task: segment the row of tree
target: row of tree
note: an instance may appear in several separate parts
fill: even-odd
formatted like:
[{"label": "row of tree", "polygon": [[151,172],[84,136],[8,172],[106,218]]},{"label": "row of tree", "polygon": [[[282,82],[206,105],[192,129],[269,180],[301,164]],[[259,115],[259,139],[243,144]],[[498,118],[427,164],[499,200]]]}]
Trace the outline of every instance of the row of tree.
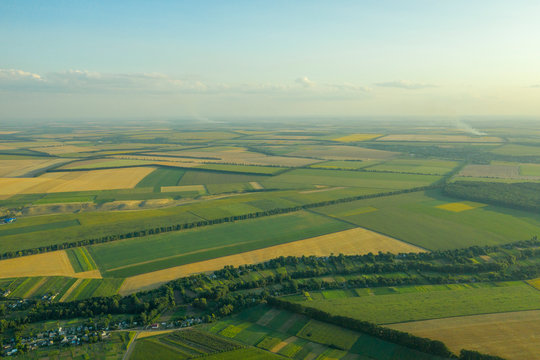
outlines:
[{"label": "row of tree", "polygon": [[446,185],[443,189],[443,194],[453,197],[470,200],[483,202],[491,204],[537,212],[540,212],[540,183],[516,183],[478,182],[458,181]]}]

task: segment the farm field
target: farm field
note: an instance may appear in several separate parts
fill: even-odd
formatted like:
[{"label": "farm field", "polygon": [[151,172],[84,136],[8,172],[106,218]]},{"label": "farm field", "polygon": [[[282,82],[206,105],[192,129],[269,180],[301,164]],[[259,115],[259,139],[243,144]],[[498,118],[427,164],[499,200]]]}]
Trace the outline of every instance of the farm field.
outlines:
[{"label": "farm field", "polygon": [[540,292],[523,282],[513,282],[515,283],[490,284],[474,287],[457,287],[453,289],[432,288],[427,290],[407,287],[402,291],[397,287],[379,295],[340,298],[303,301],[306,306],[313,307],[337,315],[341,315],[372,322],[383,324],[424,320],[460,316],[540,309]]},{"label": "farm field", "polygon": [[508,144],[501,147],[491,150],[492,153],[503,155],[518,156],[540,156],[540,148],[535,146],[530,146],[514,144]]},{"label": "farm field", "polygon": [[456,204],[456,199],[444,197],[435,191],[428,191],[362,200],[312,209],[316,212],[344,220],[430,250],[457,248],[478,245],[499,244],[521,240],[527,240],[536,234],[540,233],[540,220],[535,216],[528,212],[494,206],[479,206],[472,202],[469,206],[473,209],[458,212],[445,209],[446,204]]},{"label": "farm field", "polygon": [[30,194],[96,190],[119,189],[132,188],[144,177],[154,170],[154,168],[149,167],[129,168],[86,171],[56,172],[46,173],[39,177],[35,178],[0,178],[0,195]]},{"label": "farm field", "polygon": [[333,139],[334,141],[345,142],[353,142],[370,140],[379,137],[383,135],[381,134],[352,134],[348,135]]},{"label": "farm field", "polygon": [[437,176],[401,174],[379,173],[369,173],[354,171],[339,171],[312,169],[296,169],[275,177],[274,176],[273,181],[280,181],[286,183],[295,183],[310,184],[333,186],[348,186],[365,188],[390,189],[400,189],[418,187],[430,185],[441,178]]},{"label": "farm field", "polygon": [[0,156],[0,178],[12,178],[28,176],[41,170],[61,164],[70,160],[67,159],[30,158],[29,159],[22,156],[9,159],[2,159]]},{"label": "farm field", "polygon": [[290,214],[243,221],[236,223],[223,224],[155,236],[144,237],[96,245],[87,248],[101,270],[107,276],[126,277],[171,267],[252,250],[334,232],[351,228],[349,224],[307,212],[299,212]]},{"label": "farm field", "polygon": [[438,359],[436,357],[425,354],[363,334],[340,328],[336,326],[309,319],[303,316],[280,310],[259,306],[245,311],[233,317],[205,326],[208,331],[244,344],[258,347],[280,356],[299,360],[320,359],[359,359],[367,358],[392,360],[405,359]]},{"label": "farm field", "polygon": [[142,289],[147,289],[173,279],[197,273],[218,270],[228,265],[238,266],[245,264],[254,264],[282,256],[307,256],[311,255],[326,256],[333,254],[360,254],[384,252],[403,253],[424,251],[419,248],[361,228],[346,230],[303,240],[294,241],[285,244],[267,247],[260,249],[189,264],[129,277],[125,280],[120,291],[123,295]]},{"label": "farm field", "polygon": [[540,331],[540,310],[513,312],[494,314],[468,316],[411,322],[388,325],[394,329],[409,332],[419,336],[435,339],[442,341],[452,350],[456,352],[463,348],[474,350],[489,354],[500,356],[510,360],[528,359],[535,360],[540,359],[540,343],[536,340]]},{"label": "farm field", "polygon": [[78,277],[101,278],[99,271],[88,271],[76,273],[72,266],[69,258],[64,250],[40,254],[21,257],[10,259],[0,260],[0,278],[30,277],[35,276],[63,276]]},{"label": "farm field", "polygon": [[68,164],[63,166],[58,169],[61,170],[76,170],[81,169],[85,170],[90,169],[111,168],[134,167],[144,165],[150,165],[155,163],[151,161],[139,160],[131,160],[127,159],[123,160],[116,159],[112,159],[104,158],[106,159],[87,160],[79,161]]},{"label": "farm field", "polygon": [[[450,127],[425,124],[391,126],[381,119],[364,128],[352,120],[337,127],[337,120],[303,127],[286,124],[251,124],[245,127],[220,122],[192,127],[178,123],[151,129],[145,124],[106,129],[93,124],[83,129],[63,127],[56,133],[38,127],[0,136],[0,216],[16,220],[0,228],[0,292],[5,298],[7,315],[16,318],[43,311],[59,319],[29,324],[29,328],[54,327],[82,316],[81,322],[108,322],[115,329],[121,319],[141,333],[133,344],[130,358],[154,357],[227,359],[254,358],[310,360],[427,359],[437,358],[389,342],[265,305],[271,296],[345,316],[405,329],[413,334],[446,341],[456,354],[463,348],[504,355],[489,339],[513,338],[514,346],[507,346],[507,358],[527,358],[534,348],[527,344],[527,331],[536,332],[536,325],[527,325],[524,313],[534,321],[540,308],[535,235],[540,234],[540,220],[536,213],[444,196],[445,184],[459,179],[506,182],[540,182],[539,162],[532,132],[483,128],[487,136],[473,136]],[[75,346],[71,352],[61,348],[54,354],[40,350],[43,356],[83,359]],[[107,353],[106,358],[123,357],[126,343]],[[175,330],[195,322],[194,330]],[[149,331],[147,326],[156,323],[160,331]],[[20,299],[40,300],[38,309],[35,304]],[[18,252],[41,254],[16,257]],[[516,281],[498,282],[493,279],[511,279]],[[210,350],[212,341],[221,344]]]},{"label": "farm field", "polygon": [[503,142],[501,138],[489,136],[478,136],[456,135],[440,135],[432,134],[434,135],[412,134],[405,134],[401,135],[388,135],[377,139],[377,141],[400,141],[423,142],[471,142],[486,143],[484,142],[493,143]]},{"label": "farm field", "polygon": [[[293,146],[283,151],[289,156],[301,156],[331,160],[379,160],[391,158],[399,154],[398,153],[387,151],[344,145],[330,145],[325,147],[305,145],[301,145],[299,146]],[[272,146],[267,148],[272,150]]]},{"label": "farm field", "polygon": [[394,159],[370,166],[367,169],[371,171],[385,171],[401,173],[409,173],[433,175],[443,175],[449,172],[459,164],[454,161],[449,161],[434,159],[424,159],[420,160],[412,159]]}]

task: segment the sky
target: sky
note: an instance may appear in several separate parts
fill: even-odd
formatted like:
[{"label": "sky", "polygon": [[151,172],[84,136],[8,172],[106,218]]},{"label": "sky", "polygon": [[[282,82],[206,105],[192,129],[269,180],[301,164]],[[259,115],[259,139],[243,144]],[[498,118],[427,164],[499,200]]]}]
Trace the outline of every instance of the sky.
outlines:
[{"label": "sky", "polygon": [[191,117],[195,118],[297,116],[459,116],[492,115],[540,117],[540,0],[459,0],[445,1],[425,0],[321,1],[317,0],[217,1],[54,1],[0,0],[0,120],[26,119],[157,118]]}]

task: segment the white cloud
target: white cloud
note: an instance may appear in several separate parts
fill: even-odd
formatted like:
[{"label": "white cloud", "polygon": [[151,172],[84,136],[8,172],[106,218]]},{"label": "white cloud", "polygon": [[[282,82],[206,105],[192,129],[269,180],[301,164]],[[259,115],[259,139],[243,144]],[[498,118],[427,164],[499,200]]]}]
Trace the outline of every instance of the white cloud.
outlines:
[{"label": "white cloud", "polygon": [[274,83],[218,83],[206,82],[190,77],[183,78],[175,77],[160,73],[104,73],[81,70],[71,70],[40,75],[18,70],[0,70],[0,90],[32,92],[67,93],[92,93],[96,94],[105,93],[109,94],[114,93],[170,94],[170,95],[187,93],[206,94],[239,94],[248,95],[267,94],[275,96],[319,97],[327,95],[331,97],[349,97],[370,91],[371,90],[363,86],[348,83],[336,84],[318,84],[305,77],[298,78],[294,82]]},{"label": "white cloud", "polygon": [[295,80],[296,83],[299,84],[304,87],[310,88],[315,86],[316,84],[308,78],[306,77],[302,77]]},{"label": "white cloud", "polygon": [[381,87],[385,87],[398,88],[410,90],[415,90],[420,89],[437,87],[436,85],[424,83],[419,83],[406,80],[396,80],[398,81],[394,81],[377,83],[374,85]]},{"label": "white cloud", "polygon": [[0,81],[13,80],[42,80],[41,76],[37,74],[32,73],[20,70],[10,69],[0,69]]}]

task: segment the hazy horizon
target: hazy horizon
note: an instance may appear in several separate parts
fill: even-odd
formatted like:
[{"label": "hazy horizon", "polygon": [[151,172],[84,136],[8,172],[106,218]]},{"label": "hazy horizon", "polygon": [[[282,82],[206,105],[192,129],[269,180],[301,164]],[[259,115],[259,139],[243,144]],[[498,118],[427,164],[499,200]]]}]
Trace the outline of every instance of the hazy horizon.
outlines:
[{"label": "hazy horizon", "polygon": [[406,116],[462,118],[466,116],[515,116],[531,118],[540,116],[537,104],[540,93],[540,49],[536,44],[540,29],[537,19],[540,3],[533,1],[465,1],[443,2],[419,1],[367,1],[231,2],[204,1],[198,2],[80,2],[50,1],[45,3],[6,1],[0,4],[0,50],[0,120],[35,119],[74,119],[177,118],[200,119],[263,117],[389,117]]}]

